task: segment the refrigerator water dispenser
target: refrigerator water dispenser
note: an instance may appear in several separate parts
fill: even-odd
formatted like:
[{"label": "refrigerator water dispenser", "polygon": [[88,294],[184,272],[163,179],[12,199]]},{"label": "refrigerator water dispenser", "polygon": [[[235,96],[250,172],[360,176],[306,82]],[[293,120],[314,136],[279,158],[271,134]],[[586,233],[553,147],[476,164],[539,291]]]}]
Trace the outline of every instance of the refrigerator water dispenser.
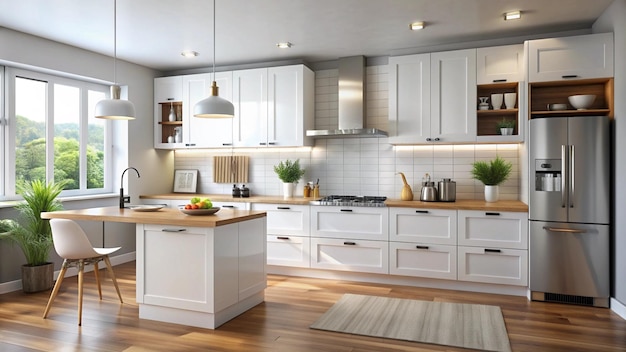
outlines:
[{"label": "refrigerator water dispenser", "polygon": [[560,192],[562,187],[561,163],[561,159],[535,159],[535,191]]}]

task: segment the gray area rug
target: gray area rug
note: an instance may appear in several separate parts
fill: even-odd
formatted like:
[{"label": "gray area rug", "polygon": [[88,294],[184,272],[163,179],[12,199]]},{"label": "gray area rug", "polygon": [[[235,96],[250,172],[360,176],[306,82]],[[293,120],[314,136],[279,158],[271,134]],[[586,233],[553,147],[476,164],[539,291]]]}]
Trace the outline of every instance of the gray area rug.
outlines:
[{"label": "gray area rug", "polygon": [[427,343],[467,348],[488,351],[511,351],[506,329],[500,307],[496,306],[423,301],[351,294],[346,294],[310,327],[315,329]]}]

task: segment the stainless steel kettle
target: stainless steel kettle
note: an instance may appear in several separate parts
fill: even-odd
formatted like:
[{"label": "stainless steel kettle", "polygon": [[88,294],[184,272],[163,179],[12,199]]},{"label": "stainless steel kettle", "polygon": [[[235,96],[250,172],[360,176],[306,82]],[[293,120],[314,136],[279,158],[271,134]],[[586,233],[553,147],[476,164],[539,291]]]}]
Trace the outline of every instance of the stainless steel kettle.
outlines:
[{"label": "stainless steel kettle", "polygon": [[456,199],[456,182],[451,180],[450,178],[443,178],[438,184],[438,195],[439,201],[448,202],[454,202]]},{"label": "stainless steel kettle", "polygon": [[423,201],[429,202],[433,202],[438,200],[438,192],[434,182],[427,181],[422,183],[422,187],[420,195],[420,200]]}]

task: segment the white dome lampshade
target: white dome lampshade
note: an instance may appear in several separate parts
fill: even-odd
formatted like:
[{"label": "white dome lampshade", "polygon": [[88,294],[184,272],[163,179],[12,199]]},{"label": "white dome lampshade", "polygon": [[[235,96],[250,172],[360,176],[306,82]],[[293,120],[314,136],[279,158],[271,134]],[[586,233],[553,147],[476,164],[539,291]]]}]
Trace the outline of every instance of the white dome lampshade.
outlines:
[{"label": "white dome lampshade", "polygon": [[194,116],[204,118],[230,118],[234,117],[234,105],[226,99],[219,97],[217,84],[213,80],[211,90],[211,95],[195,104],[194,109]]},{"label": "white dome lampshade", "polygon": [[131,120],[135,119],[135,109],[133,103],[127,100],[121,100],[120,97],[121,89],[119,85],[113,85],[110,87],[111,93],[111,99],[105,99],[98,102],[95,107],[95,117],[97,118],[119,120]]}]

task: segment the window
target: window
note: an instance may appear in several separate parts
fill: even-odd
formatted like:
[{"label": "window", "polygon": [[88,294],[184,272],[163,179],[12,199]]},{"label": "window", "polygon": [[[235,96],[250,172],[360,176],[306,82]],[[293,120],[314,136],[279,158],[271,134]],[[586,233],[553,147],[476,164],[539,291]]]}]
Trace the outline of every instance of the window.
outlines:
[{"label": "window", "polygon": [[40,73],[6,67],[6,79],[9,84],[5,101],[8,107],[7,121],[8,133],[2,134],[9,137],[1,144],[15,153],[8,153],[4,163],[6,180],[3,194],[5,198],[14,198],[17,184],[37,179],[47,181],[69,180],[62,195],[74,195],[110,192],[112,188],[105,183],[109,163],[107,151],[111,149],[109,136],[110,122],[106,120],[96,119],[93,115],[95,105],[98,101],[107,97],[107,86]]}]

